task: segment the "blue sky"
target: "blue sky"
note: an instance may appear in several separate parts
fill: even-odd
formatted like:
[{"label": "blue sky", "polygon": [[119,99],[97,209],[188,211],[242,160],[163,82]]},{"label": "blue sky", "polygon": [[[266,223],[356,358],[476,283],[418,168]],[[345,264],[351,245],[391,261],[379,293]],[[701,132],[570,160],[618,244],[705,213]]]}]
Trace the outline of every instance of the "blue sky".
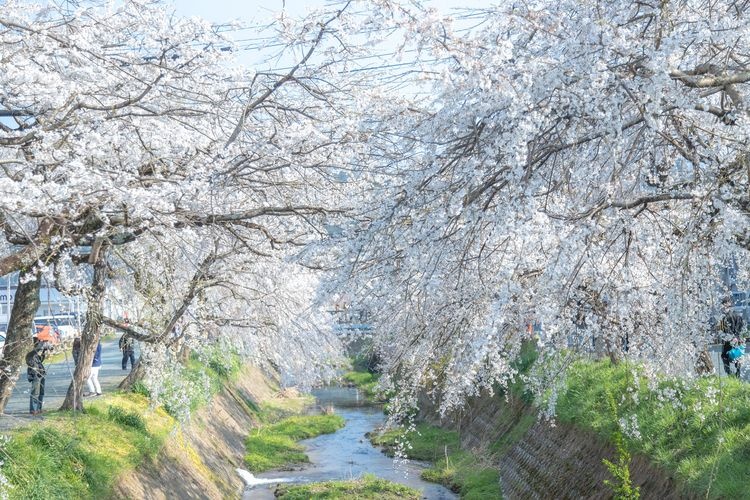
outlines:
[{"label": "blue sky", "polygon": [[[272,16],[283,8],[291,15],[304,15],[307,10],[322,7],[333,2],[326,0],[274,0],[263,2],[252,0],[243,2],[235,0],[172,0],[177,11],[186,15],[196,15],[211,21],[220,23],[236,19],[246,21],[261,20]],[[492,2],[485,0],[429,0],[421,2],[425,5],[433,7],[448,13],[454,9],[487,7],[498,2]]]},{"label": "blue sky", "polygon": [[[244,1],[230,0],[171,0],[178,14],[189,16],[198,16],[218,24],[238,21],[244,26],[267,25],[283,8],[290,17],[303,17],[308,11],[343,3],[339,0],[274,0],[262,2],[255,0]],[[273,31],[260,32],[249,28],[234,32],[232,37],[242,49],[237,55],[237,61],[241,64],[258,70],[265,69],[283,70],[295,63],[299,57],[288,54],[280,59],[275,58],[276,52],[272,49],[258,49],[263,43],[264,37],[273,37]],[[435,8],[449,15],[459,14],[459,9],[476,8],[484,8],[503,2],[483,0],[421,0],[422,5]],[[382,58],[374,58],[361,64],[368,66],[376,66],[393,62],[390,58],[390,53],[395,47],[395,40],[392,48],[389,43],[381,44],[377,52],[383,54]]]}]

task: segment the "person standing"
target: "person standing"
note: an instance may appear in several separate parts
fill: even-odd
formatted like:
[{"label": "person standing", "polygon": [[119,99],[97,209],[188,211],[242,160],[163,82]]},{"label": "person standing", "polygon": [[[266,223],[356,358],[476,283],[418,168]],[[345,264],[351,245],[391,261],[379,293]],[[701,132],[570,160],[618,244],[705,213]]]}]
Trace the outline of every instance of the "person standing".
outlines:
[{"label": "person standing", "polygon": [[719,323],[719,330],[724,333],[722,337],[723,343],[721,357],[724,368],[727,375],[731,375],[730,363],[734,363],[736,370],[735,377],[740,377],[741,368],[740,357],[732,360],[729,353],[736,345],[744,344],[745,340],[743,335],[744,331],[744,319],[739,315],[731,310],[732,299],[727,296],[722,303],[724,315]]},{"label": "person standing", "polygon": [[134,351],[135,353],[135,340],[132,336],[125,332],[121,337],[119,341],[119,347],[123,354],[122,361],[122,370],[126,370],[128,360],[130,360],[131,369],[133,368],[135,360]]},{"label": "person standing", "polygon": [[75,338],[72,345],[72,355],[74,363],[74,365],[77,365],[80,357],[81,345],[81,338],[79,337],[75,337]]},{"label": "person standing", "polygon": [[46,370],[43,364],[46,353],[44,342],[34,339],[34,349],[26,354],[27,374],[28,381],[31,383],[30,402],[30,415],[37,415],[41,413],[42,409],[45,390],[45,384]]},{"label": "person standing", "polygon": [[99,372],[102,364],[101,357],[101,343],[99,342],[96,349],[92,363],[91,371],[88,379],[87,380],[87,384],[89,391],[85,396],[98,396],[102,394],[101,387],[98,378]]},{"label": "person standing", "polygon": [[731,340],[725,340],[722,346],[721,359],[723,364],[724,370],[727,375],[732,375],[731,366],[731,361],[729,355],[729,353],[733,348]]}]

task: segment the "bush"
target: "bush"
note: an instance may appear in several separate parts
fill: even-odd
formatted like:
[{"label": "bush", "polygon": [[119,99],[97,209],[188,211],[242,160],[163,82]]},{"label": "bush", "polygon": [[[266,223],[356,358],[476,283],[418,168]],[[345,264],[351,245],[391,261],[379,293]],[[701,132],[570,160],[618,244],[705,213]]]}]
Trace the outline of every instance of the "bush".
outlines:
[{"label": "bush", "polygon": [[151,392],[143,382],[139,381],[135,382],[131,388],[131,393],[139,394],[147,398],[151,398]]},{"label": "bush", "polygon": [[108,418],[119,425],[133,428],[146,433],[146,425],[141,415],[134,412],[129,412],[118,406],[108,406]]}]

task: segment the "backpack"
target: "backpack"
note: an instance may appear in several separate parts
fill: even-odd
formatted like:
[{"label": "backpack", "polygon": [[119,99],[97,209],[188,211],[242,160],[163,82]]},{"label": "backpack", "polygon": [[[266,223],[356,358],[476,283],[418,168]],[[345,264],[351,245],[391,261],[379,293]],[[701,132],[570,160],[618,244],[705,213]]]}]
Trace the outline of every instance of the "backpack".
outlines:
[{"label": "backpack", "polygon": [[744,350],[745,346],[741,344],[741,345],[735,347],[730,350],[727,354],[728,359],[732,362],[735,361],[744,355]]}]

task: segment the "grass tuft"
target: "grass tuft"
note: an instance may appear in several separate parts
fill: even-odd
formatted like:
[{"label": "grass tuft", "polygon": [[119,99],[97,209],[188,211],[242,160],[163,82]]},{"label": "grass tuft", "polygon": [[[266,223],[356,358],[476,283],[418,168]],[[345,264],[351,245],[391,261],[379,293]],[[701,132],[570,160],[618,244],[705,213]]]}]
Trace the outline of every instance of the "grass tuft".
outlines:
[{"label": "grass tuft", "polygon": [[126,410],[118,406],[110,406],[108,408],[108,418],[122,426],[129,427],[146,433],[146,425],[142,416],[138,413]]},{"label": "grass tuft", "polygon": [[358,499],[399,500],[403,499],[410,500],[417,500],[421,498],[420,492],[409,487],[378,478],[368,474],[357,480],[343,481],[333,481],[294,486],[280,486],[276,492],[277,498],[288,500],[329,499]]},{"label": "grass tuft", "polygon": [[312,416],[297,416],[284,419],[274,424],[265,426],[253,431],[246,439],[246,447],[245,464],[251,472],[261,472],[273,469],[288,468],[292,466],[308,462],[309,460],[302,447],[297,441],[317,436],[323,434],[333,433],[344,426],[344,419],[337,415],[316,415]]}]

